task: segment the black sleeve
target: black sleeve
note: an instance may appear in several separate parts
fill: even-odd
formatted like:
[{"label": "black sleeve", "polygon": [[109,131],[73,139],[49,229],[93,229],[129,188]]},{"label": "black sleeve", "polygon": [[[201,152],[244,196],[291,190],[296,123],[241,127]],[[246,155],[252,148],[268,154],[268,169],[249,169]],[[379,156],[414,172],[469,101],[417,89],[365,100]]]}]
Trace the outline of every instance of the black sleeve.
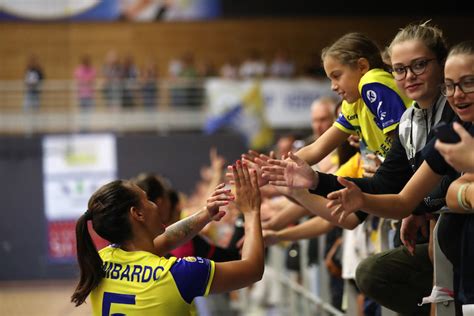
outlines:
[{"label": "black sleeve", "polygon": [[[386,158],[372,178],[346,178],[351,181],[352,181],[364,192],[372,194],[384,194],[399,193],[404,186],[409,180],[413,173],[406,155],[405,149],[401,144],[398,135],[397,135]],[[326,174],[319,172],[319,183],[317,188],[308,190],[312,193],[323,196],[327,196],[329,193],[343,188],[344,187],[337,182],[337,176],[330,174]]]},{"label": "black sleeve", "polygon": [[[423,149],[422,152],[423,157],[432,170],[439,175],[443,175],[452,174],[456,172],[453,167],[448,164],[444,159],[444,158],[438,151],[434,146],[437,139],[438,138],[434,137],[426,145]],[[474,126],[469,122],[460,122],[467,131],[472,135],[474,135]]]},{"label": "black sleeve", "polygon": [[[397,134],[389,151],[386,158],[372,178],[346,178],[352,181],[364,192],[372,194],[382,194],[399,193],[404,186],[409,180],[413,173],[404,148],[401,143]],[[337,176],[331,174],[327,174],[319,172],[319,183],[317,189],[310,189],[308,192],[326,197],[329,193],[344,188],[337,180]],[[357,211],[355,214],[361,223],[367,218],[368,214],[362,211]]]},{"label": "black sleeve", "polygon": [[205,258],[210,259],[216,262],[223,262],[236,260],[240,260],[240,254],[238,248],[224,248],[211,244],[206,240],[198,235],[197,235],[192,239],[195,253],[195,256],[201,257]]},{"label": "black sleeve", "polygon": [[446,197],[447,191],[451,183],[461,175],[456,172],[451,172],[441,178],[441,181],[429,195],[423,199],[413,212],[413,214],[417,215],[421,215],[425,213],[432,213],[437,211],[446,205]]},{"label": "black sleeve", "polygon": [[442,156],[434,146],[435,142],[436,142],[437,138],[433,138],[422,150],[422,154],[426,162],[429,166],[436,174],[441,175],[445,175],[451,167],[447,163]]}]

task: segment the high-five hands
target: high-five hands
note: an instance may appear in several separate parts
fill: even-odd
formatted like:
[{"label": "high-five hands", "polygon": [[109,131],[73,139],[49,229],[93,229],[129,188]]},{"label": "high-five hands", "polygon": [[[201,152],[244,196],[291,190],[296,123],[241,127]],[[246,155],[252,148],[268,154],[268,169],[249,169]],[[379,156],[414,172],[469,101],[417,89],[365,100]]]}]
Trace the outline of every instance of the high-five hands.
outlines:
[{"label": "high-five hands", "polygon": [[247,163],[242,161],[238,160],[235,164],[231,166],[233,174],[236,196],[235,202],[238,209],[243,213],[260,212],[261,202],[261,196],[258,183],[257,174],[256,169],[249,170]]},{"label": "high-five hands", "polygon": [[262,167],[263,173],[263,178],[268,180],[270,184],[278,186],[285,186],[293,188],[305,188],[307,189],[316,187],[318,183],[318,175],[307,163],[292,152],[288,152],[288,158],[281,160],[273,159],[267,160],[268,164]]},{"label": "high-five hands", "polygon": [[215,189],[211,196],[207,199],[206,208],[210,218],[210,220],[219,221],[226,213],[224,210],[220,210],[220,207],[228,205],[230,201],[234,200],[234,195],[232,194],[230,189],[225,189],[225,184],[221,182]]},{"label": "high-five hands", "polygon": [[[246,163],[250,170],[255,170],[256,172],[259,188],[267,184],[268,184],[268,180],[264,179],[262,176],[262,170],[261,170],[263,166],[268,164],[267,161],[275,157],[273,152],[270,153],[270,156],[264,154],[260,154],[253,150],[249,150],[247,154],[242,154],[242,162]],[[227,168],[226,177],[229,181],[232,185],[234,182],[234,177],[232,167],[230,164]]]},{"label": "high-five hands", "polygon": [[364,204],[364,197],[362,192],[358,186],[352,182],[347,180],[342,177],[337,177],[337,181],[346,188],[336,191],[332,192],[326,197],[330,200],[327,204],[327,207],[333,209],[331,213],[335,217],[339,216],[339,222],[342,223],[348,215],[362,208]]}]

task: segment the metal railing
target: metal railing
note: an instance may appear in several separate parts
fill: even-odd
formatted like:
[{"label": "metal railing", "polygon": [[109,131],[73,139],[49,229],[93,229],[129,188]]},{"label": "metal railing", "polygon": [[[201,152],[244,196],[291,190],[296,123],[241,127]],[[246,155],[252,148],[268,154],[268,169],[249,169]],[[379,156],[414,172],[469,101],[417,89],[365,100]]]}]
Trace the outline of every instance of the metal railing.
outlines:
[{"label": "metal railing", "polygon": [[[136,81],[120,81],[109,83],[99,80],[92,86],[86,95],[81,95],[76,82],[72,80],[45,80],[38,89],[38,93],[30,93],[23,82],[7,80],[0,81],[0,133],[7,134],[92,131],[149,131],[166,132],[172,130],[192,130],[201,129],[205,120],[205,97],[202,79],[187,80],[177,79],[147,83]],[[31,97],[36,98],[31,102]]]},{"label": "metal railing", "polygon": [[[261,282],[266,282],[269,291],[275,293],[265,293],[269,296],[276,296],[273,302],[259,307],[267,310],[267,315],[276,315],[281,316],[292,315],[311,316],[309,315],[342,316],[346,314],[340,311],[317,295],[311,287],[309,279],[314,279],[308,274],[317,272],[307,266],[308,258],[307,254],[308,240],[300,240],[300,265],[302,268],[297,277],[297,272],[290,271],[284,266],[286,252],[285,248],[276,245],[269,248],[269,254],[266,261],[265,274]],[[243,315],[250,315],[259,314],[257,305],[252,299],[251,291],[254,289],[245,288],[239,291],[239,300],[237,308]],[[321,283],[321,269],[317,269],[319,275],[316,279]],[[272,311],[268,311],[269,307]]]}]

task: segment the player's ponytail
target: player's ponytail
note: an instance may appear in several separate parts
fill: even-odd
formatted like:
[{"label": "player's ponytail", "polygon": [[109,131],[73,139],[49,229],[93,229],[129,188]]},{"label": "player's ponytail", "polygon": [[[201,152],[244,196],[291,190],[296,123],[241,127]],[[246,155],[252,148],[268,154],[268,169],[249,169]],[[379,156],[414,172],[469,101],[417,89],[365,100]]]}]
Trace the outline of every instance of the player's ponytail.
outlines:
[{"label": "player's ponytail", "polygon": [[92,219],[92,214],[90,210],[88,210],[80,217],[76,224],[76,242],[77,246],[78,262],[80,270],[80,280],[70,300],[77,306],[81,305],[85,300],[89,294],[99,283],[103,277],[102,262],[90,235],[88,228],[88,220]]},{"label": "player's ponytail", "polygon": [[76,227],[77,257],[80,270],[80,280],[70,300],[78,306],[82,304],[92,290],[98,286],[104,276],[103,263],[89,233],[88,225],[88,221],[92,220],[92,227],[99,236],[113,244],[119,245],[132,237],[131,225],[129,219],[129,211],[131,207],[140,205],[140,198],[135,189],[133,190],[130,183],[122,180],[117,180],[109,183],[98,189],[90,198],[88,204],[88,210],[77,220]]}]

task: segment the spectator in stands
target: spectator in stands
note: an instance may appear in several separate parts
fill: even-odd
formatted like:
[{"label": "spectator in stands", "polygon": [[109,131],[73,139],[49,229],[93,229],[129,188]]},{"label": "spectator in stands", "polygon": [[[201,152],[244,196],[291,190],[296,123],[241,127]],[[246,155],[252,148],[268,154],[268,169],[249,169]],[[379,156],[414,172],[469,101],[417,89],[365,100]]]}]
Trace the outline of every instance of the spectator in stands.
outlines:
[{"label": "spectator in stands", "polygon": [[238,60],[234,57],[232,57],[222,65],[219,71],[220,77],[226,79],[230,79],[234,80],[239,78],[239,65]]},{"label": "spectator in stands", "polygon": [[321,79],[326,78],[326,74],[325,73],[324,68],[321,63],[320,53],[313,52],[310,56],[310,60],[308,64],[309,65],[306,65],[303,71],[304,76],[305,76],[316,79]]},{"label": "spectator in stands", "polygon": [[267,66],[259,51],[256,49],[254,49],[249,52],[247,57],[241,64],[239,68],[239,76],[244,79],[259,78],[264,77],[267,73]]},{"label": "spectator in stands", "polygon": [[281,156],[286,154],[290,151],[292,151],[294,147],[293,146],[294,142],[298,139],[297,135],[293,133],[286,133],[288,134],[284,134],[279,137],[276,143],[275,149],[275,153],[277,157],[281,157]]},{"label": "spectator in stands", "polygon": [[41,85],[44,78],[44,73],[42,68],[38,61],[37,57],[35,55],[31,55],[28,60],[24,75],[25,92],[24,107],[25,111],[34,110],[38,110],[40,106]]},{"label": "spectator in stands", "polygon": [[[442,69],[447,49],[442,33],[438,28],[425,24],[407,26],[397,34],[389,48],[394,69],[394,73],[399,88],[416,101],[415,105],[403,113],[398,137],[394,140],[390,153],[372,179],[350,179],[362,187],[363,191],[373,193],[399,192],[422,162],[421,150],[432,136],[429,132],[434,125],[441,121],[450,121],[455,116],[438,90],[442,79]],[[424,315],[430,312],[428,307],[421,308],[417,306],[422,297],[429,294],[432,283],[432,269],[428,254],[428,247],[427,243],[415,246],[412,239],[408,237],[404,243],[416,256],[412,256],[401,247],[370,257],[360,264],[357,271],[357,283],[365,293],[386,307],[407,315]],[[306,166],[311,183],[315,193],[325,196],[331,191],[342,186],[335,181],[334,176],[320,173],[315,173]],[[429,204],[419,205],[419,211],[438,210],[442,205],[434,203],[443,195],[442,186],[430,193]],[[408,271],[403,267],[412,267],[418,274],[415,284],[404,277]],[[412,225],[416,230],[421,227],[426,227],[426,221],[411,215],[407,220],[421,222],[417,225]],[[399,295],[392,296],[394,284],[400,285]],[[394,218],[394,214],[376,212],[375,215]],[[364,219],[363,212],[358,212],[360,221]],[[404,262],[404,266],[392,262]],[[396,218],[407,216],[400,213]],[[388,267],[393,267],[387,274]],[[402,233],[402,240],[406,237]],[[400,283],[401,279],[407,283]],[[429,121],[426,125],[426,116]]]},{"label": "spectator in stands", "polygon": [[[330,205],[337,206],[336,213],[346,213],[361,208],[370,212],[376,212],[388,214],[402,214],[414,210],[417,204],[442,180],[442,176],[447,174],[455,177],[459,175],[442,157],[434,147],[436,139],[432,139],[423,150],[425,160],[399,194],[383,195],[372,195],[361,192],[355,184],[344,179],[339,179],[346,188],[332,193],[328,196],[333,200]],[[474,255],[470,245],[474,232],[474,228],[472,215],[448,214],[441,215],[439,220],[438,235],[440,248],[453,265],[454,278],[453,282],[456,311],[456,315],[462,315],[463,305],[474,305],[474,278],[471,267],[474,260]],[[470,134],[474,134],[474,109],[471,105],[474,101],[474,89],[470,82],[474,75],[474,41],[470,40],[459,44],[452,48],[446,60],[444,75],[444,82],[441,86],[441,91],[447,98],[451,107],[458,116],[464,127]],[[453,211],[470,212],[472,207],[467,204],[463,190],[458,189],[456,193],[456,202],[464,209],[461,211],[455,204],[452,194],[448,197],[454,207]],[[467,179],[471,178],[468,173]],[[392,51],[392,62],[394,56]]]},{"label": "spectator in stands", "polygon": [[275,56],[269,67],[269,76],[273,77],[282,78],[292,78],[295,74],[295,65],[293,61],[289,57],[288,51],[283,49],[279,49],[275,54]]},{"label": "spectator in stands", "polygon": [[[359,225],[354,231],[350,230],[344,232],[343,242],[341,236],[341,229],[334,224],[318,216],[314,217],[295,226],[279,229],[288,219],[298,217],[298,213],[292,210],[291,214],[279,213],[274,216],[267,222],[263,224],[264,228],[277,229],[278,231],[264,230],[265,243],[271,244],[285,240],[294,241],[300,239],[310,239],[310,248],[317,248],[312,242],[319,236],[326,234],[325,255],[325,263],[330,274],[331,303],[337,308],[342,309],[343,283],[341,276],[345,279],[355,280],[355,265],[367,256],[365,249],[369,248],[370,238],[365,234],[371,221],[366,221],[367,225]],[[340,112],[340,101],[334,111],[336,115],[327,111],[334,107],[335,101],[330,98],[322,97],[314,102],[312,107],[313,131],[314,135],[320,135],[330,127],[335,118]],[[362,177],[361,160],[357,150],[346,142],[344,146],[339,146],[337,151],[339,167],[337,174],[343,176]],[[320,208],[320,204],[304,210],[310,210]],[[341,241],[344,244],[341,261]],[[362,302],[359,310],[364,310]],[[309,140],[314,141],[314,138]]]},{"label": "spectator in stands", "polygon": [[108,52],[102,69],[102,73],[104,80],[102,89],[106,104],[109,108],[114,109],[119,109],[121,106],[123,90],[123,72],[121,63],[116,52],[112,50]]},{"label": "spectator in stands", "polygon": [[344,142],[349,135],[357,133],[370,151],[381,156],[385,156],[390,148],[399,121],[402,114],[409,105],[411,101],[400,93],[391,75],[383,69],[384,65],[379,48],[373,41],[363,34],[359,33],[348,33],[340,38],[330,46],[322,50],[322,58],[327,75],[331,80],[331,88],[343,98],[341,115],[330,129],[313,143],[300,150],[295,154],[312,165],[317,163]]},{"label": "spectator in stands", "polygon": [[218,76],[218,72],[215,65],[213,61],[209,59],[207,59],[200,62],[198,68],[198,73],[199,77],[207,78],[211,77],[215,77]]},{"label": "spectator in stands", "polygon": [[76,82],[76,86],[79,103],[80,108],[83,110],[90,110],[94,107],[94,103],[96,72],[95,68],[91,64],[90,56],[86,54],[82,56],[79,64],[74,71],[74,77]]},{"label": "spectator in stands", "polygon": [[132,55],[127,55],[124,59],[122,65],[122,83],[123,87],[122,100],[122,105],[124,108],[128,108],[136,106],[136,95],[138,91],[138,80],[139,74],[138,69],[135,64]]},{"label": "spectator in stands", "polygon": [[[219,219],[226,213],[218,209],[228,204],[234,197],[229,190],[224,189],[224,184],[219,185],[208,200],[202,211],[167,228],[163,225],[158,208],[153,202],[149,201],[145,192],[129,181],[116,180],[101,187],[90,198],[87,212],[80,217],[76,225],[77,251],[81,277],[72,299],[76,306],[81,305],[90,294],[94,314],[110,313],[111,307],[126,315],[140,309],[140,313],[183,315],[189,313],[189,307],[194,298],[212,293],[220,293],[245,287],[259,280],[263,273],[263,244],[260,223],[260,195],[255,172],[250,172],[244,163],[237,161],[234,170],[236,205],[244,214],[247,237],[242,250],[242,259],[225,263],[215,263],[207,259],[192,257],[178,259],[174,257],[167,259],[161,256],[181,242],[191,237],[212,219]],[[92,221],[93,228],[102,237],[113,244],[97,252],[88,230],[88,221]],[[120,308],[114,307],[119,302]]]},{"label": "spectator in stands", "polygon": [[158,71],[156,63],[153,61],[148,61],[145,65],[143,69],[140,73],[141,77],[141,92],[144,108],[150,110],[155,109],[158,103],[159,96],[158,81]]},{"label": "spectator in stands", "polygon": [[203,90],[198,79],[199,74],[195,64],[194,56],[192,52],[185,52],[180,59],[173,59],[169,65],[169,73],[171,81],[171,86],[170,90],[171,98],[171,104],[175,106],[201,106],[203,99]]}]

